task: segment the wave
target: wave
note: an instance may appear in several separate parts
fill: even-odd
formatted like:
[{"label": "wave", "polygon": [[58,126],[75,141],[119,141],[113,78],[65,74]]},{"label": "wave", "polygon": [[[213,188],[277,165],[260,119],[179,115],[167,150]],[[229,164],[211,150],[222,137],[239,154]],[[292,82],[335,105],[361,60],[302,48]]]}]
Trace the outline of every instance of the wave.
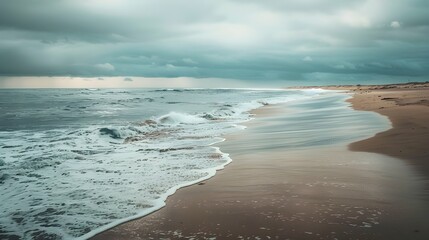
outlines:
[{"label": "wave", "polygon": [[170,92],[168,91],[177,92],[182,92],[185,90],[181,89],[157,89],[152,91],[153,92]]},{"label": "wave", "polygon": [[203,123],[207,120],[198,116],[184,113],[172,112],[170,112],[170,113],[160,117],[156,121],[163,124],[194,124]]},{"label": "wave", "polygon": [[103,127],[98,130],[100,134],[101,135],[110,137],[110,138],[119,140],[120,139],[125,139],[145,132],[144,125],[143,127],[139,126],[131,125],[127,125],[129,126],[109,127]]},{"label": "wave", "polygon": [[100,128],[100,130],[99,130],[102,135],[108,135],[113,138],[116,139],[121,139],[122,137],[121,138],[121,133],[116,129],[104,128]]}]

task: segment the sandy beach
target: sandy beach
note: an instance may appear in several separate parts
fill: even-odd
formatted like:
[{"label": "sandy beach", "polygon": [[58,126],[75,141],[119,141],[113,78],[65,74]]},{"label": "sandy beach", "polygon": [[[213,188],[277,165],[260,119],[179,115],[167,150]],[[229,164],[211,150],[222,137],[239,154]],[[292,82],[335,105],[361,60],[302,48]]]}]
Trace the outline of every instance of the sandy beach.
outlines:
[{"label": "sandy beach", "polygon": [[418,83],[414,84],[399,84],[384,86],[362,86],[349,89],[355,92],[354,96],[350,101],[356,110],[374,111],[388,117],[392,123],[393,128],[387,131],[378,134],[372,138],[350,144],[350,149],[354,151],[362,151],[380,153],[402,159],[426,176],[429,176],[429,150],[428,146],[429,142],[429,83]]},{"label": "sandy beach", "polygon": [[165,207],[143,218],[126,223],[97,235],[92,239],[428,239],[429,203],[426,187],[429,177],[428,164],[429,117],[428,98],[429,88],[427,84],[418,84],[383,86],[336,86],[329,89],[354,91],[354,96],[350,101],[356,110],[374,111],[388,117],[392,123],[393,128],[368,139],[348,144],[338,144],[297,149],[267,148],[268,141],[253,141],[257,139],[287,139],[287,133],[274,136],[267,134],[267,130],[282,122],[288,114],[288,105],[271,105],[254,111],[256,118],[247,124],[248,130],[227,136],[227,140],[218,146],[229,154],[233,162],[209,180],[180,190],[168,199]]}]

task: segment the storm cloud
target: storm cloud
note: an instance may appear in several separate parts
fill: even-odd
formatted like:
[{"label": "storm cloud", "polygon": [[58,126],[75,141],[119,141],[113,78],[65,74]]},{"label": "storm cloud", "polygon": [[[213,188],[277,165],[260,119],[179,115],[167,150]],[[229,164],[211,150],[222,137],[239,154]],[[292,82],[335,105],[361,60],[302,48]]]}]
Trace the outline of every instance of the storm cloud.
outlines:
[{"label": "storm cloud", "polygon": [[141,77],[183,77],[239,79],[251,81],[281,81],[285,80],[316,81],[339,80],[346,82],[371,81],[378,79],[405,80],[428,80],[429,72],[429,0],[349,0],[319,0],[259,1],[255,0],[213,1],[189,0],[185,1],[163,0],[154,1],[138,0],[88,0],[84,1],[68,0],[0,0],[0,76],[61,76],[94,77],[134,76]]}]

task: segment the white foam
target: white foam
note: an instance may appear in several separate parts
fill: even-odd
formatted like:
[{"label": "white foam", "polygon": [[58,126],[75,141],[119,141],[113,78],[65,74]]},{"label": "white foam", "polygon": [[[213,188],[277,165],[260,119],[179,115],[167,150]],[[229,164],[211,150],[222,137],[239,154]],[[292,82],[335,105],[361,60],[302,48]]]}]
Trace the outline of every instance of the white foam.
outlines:
[{"label": "white foam", "polygon": [[174,112],[170,112],[169,114],[162,116],[157,119],[157,123],[158,122],[165,124],[182,124],[180,123],[189,124],[202,123],[206,122],[206,120],[200,117],[193,115],[182,113]]}]

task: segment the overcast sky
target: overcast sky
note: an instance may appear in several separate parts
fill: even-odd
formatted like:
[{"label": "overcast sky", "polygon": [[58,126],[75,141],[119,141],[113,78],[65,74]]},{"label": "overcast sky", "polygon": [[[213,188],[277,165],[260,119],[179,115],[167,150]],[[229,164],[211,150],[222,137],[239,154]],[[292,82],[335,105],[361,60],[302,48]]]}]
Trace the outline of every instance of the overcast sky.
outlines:
[{"label": "overcast sky", "polygon": [[[159,77],[160,79],[176,77],[237,79],[241,82],[264,84],[269,83],[310,82],[367,83],[385,81],[416,81],[429,80],[429,0],[423,0],[245,0],[79,0],[0,0],[0,77],[0,87],[4,86],[4,81],[18,81],[19,76],[70,76],[67,81],[72,81],[78,77],[100,81],[121,78],[126,85],[139,79]],[[33,78],[41,83],[43,78]]]}]

